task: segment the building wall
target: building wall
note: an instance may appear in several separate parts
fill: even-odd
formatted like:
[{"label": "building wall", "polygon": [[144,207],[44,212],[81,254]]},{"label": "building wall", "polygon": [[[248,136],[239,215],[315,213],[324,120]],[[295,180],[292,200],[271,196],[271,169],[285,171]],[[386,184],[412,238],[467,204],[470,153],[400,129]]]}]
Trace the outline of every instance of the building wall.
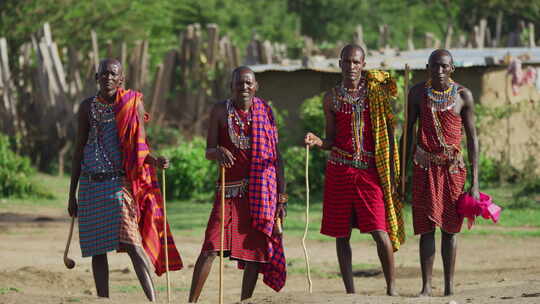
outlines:
[{"label": "building wall", "polygon": [[[471,67],[467,68],[457,68],[453,76],[455,81],[467,87],[472,91],[475,102],[489,112],[513,111],[501,118],[478,114],[482,116],[483,120],[477,124],[481,151],[491,158],[509,161],[511,165],[521,170],[530,164],[529,159],[534,158],[540,159],[540,151],[539,147],[540,137],[540,119],[540,94],[534,86],[525,86],[520,88],[517,96],[512,95],[510,84],[511,80],[506,73],[506,67]],[[259,96],[271,101],[280,110],[285,110],[289,113],[287,122],[289,135],[300,144],[303,136],[299,119],[299,107],[304,100],[327,90],[338,83],[341,75],[337,73],[326,73],[308,70],[291,72],[271,71],[257,73],[256,77],[260,85]],[[414,70],[412,74],[411,85],[427,79],[427,72],[422,70]],[[535,166],[535,170],[540,174],[540,166]]]},{"label": "building wall", "polygon": [[[302,70],[293,72],[271,71],[257,73],[256,77],[259,84],[259,90],[257,95],[272,102],[278,110],[282,111],[284,110],[288,112],[288,121],[287,121],[289,136],[299,142],[300,144],[304,134],[300,124],[299,115],[300,104],[306,99],[322,93],[337,83],[340,78],[340,74],[326,73],[308,70]],[[320,124],[324,124],[323,120]]]},{"label": "building wall", "polygon": [[540,158],[540,151],[539,147],[540,137],[540,114],[540,94],[535,86],[526,85],[519,88],[517,96],[513,94],[511,88],[511,78],[507,76],[505,68],[488,68],[482,77],[483,89],[480,98],[481,105],[486,106],[490,111],[500,113],[496,115],[484,115],[484,120],[479,127],[481,149],[489,156],[498,160],[506,160],[514,167],[520,170],[533,170],[540,174],[540,167],[532,160]]}]

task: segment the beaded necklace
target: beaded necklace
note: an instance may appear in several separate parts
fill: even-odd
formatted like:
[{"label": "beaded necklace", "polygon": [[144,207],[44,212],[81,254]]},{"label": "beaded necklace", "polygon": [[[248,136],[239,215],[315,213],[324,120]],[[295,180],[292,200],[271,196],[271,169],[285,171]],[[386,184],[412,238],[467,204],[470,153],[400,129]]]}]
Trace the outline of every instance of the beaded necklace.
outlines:
[{"label": "beaded necklace", "polygon": [[92,109],[91,114],[92,112],[92,119],[93,117],[96,121],[105,123],[108,122],[115,120],[113,104],[108,104],[101,102],[97,99],[97,96],[94,96],[92,101],[91,103]]},{"label": "beaded necklace", "polygon": [[353,156],[353,161],[360,161],[368,157],[373,157],[373,153],[364,150],[364,137],[363,135],[365,127],[365,123],[363,119],[363,113],[367,106],[366,100],[367,92],[366,81],[364,77],[360,82],[357,91],[359,96],[355,97],[351,96],[342,84],[334,89],[333,100],[334,109],[341,112],[352,115],[351,120],[351,124],[352,142],[354,151]]},{"label": "beaded necklace", "polygon": [[455,105],[455,98],[458,92],[458,87],[452,79],[450,79],[450,84],[448,88],[443,91],[439,91],[433,88],[432,85],[431,80],[426,81],[426,91],[428,99],[428,106],[436,111],[443,111],[448,110]]},{"label": "beaded necklace", "polygon": [[[251,148],[251,139],[249,135],[245,135],[247,130],[251,124],[251,112],[248,113],[247,117],[246,122],[242,119],[235,108],[231,99],[228,99],[226,103],[228,122],[228,130],[231,141],[238,149],[243,149],[243,150]],[[235,125],[238,126],[238,133],[235,127]]]},{"label": "beaded necklace", "polygon": [[333,94],[333,104],[336,111],[340,111],[349,114],[359,111],[363,110],[364,106],[364,102],[367,92],[366,84],[365,79],[362,79],[359,84],[358,88],[351,91],[358,92],[358,96],[353,97],[343,85],[343,84],[335,88],[335,94]]},{"label": "beaded necklace", "polygon": [[[435,133],[439,143],[443,149],[443,153],[447,159],[453,159],[455,160],[459,158],[459,148],[452,145],[448,145],[445,140],[443,133],[442,125],[439,116],[441,111],[451,110],[455,104],[455,98],[458,92],[457,85],[451,80],[449,88],[442,92],[434,90],[431,86],[431,81],[426,82],[426,94],[428,107],[431,112],[434,124]],[[451,173],[455,173],[457,169],[457,163],[452,163],[449,168]],[[434,97],[429,94],[435,92],[438,99],[432,98]]]},{"label": "beaded necklace", "polygon": [[[114,170],[115,165],[114,165],[111,157],[108,156],[112,154],[107,150],[107,149],[105,144],[101,142],[99,134],[102,130],[103,126],[101,125],[105,123],[110,123],[116,120],[113,105],[100,102],[98,99],[97,95],[93,97],[90,106],[90,114],[92,118],[91,122],[93,134],[90,134],[89,141],[94,140],[96,145],[96,149],[95,154],[96,161],[98,161],[100,155],[107,165],[111,166]],[[104,166],[101,170],[103,172],[107,171]]]}]

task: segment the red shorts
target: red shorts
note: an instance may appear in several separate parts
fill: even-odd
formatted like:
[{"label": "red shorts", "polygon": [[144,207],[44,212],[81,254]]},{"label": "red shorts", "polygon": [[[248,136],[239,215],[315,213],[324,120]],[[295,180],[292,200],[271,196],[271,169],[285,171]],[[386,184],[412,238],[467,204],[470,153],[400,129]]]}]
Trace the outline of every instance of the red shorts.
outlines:
[{"label": "red shorts", "polygon": [[376,168],[362,169],[353,168],[345,165],[339,165],[327,163],[325,179],[323,206],[323,216],[321,230],[322,234],[334,237],[346,237],[350,236],[351,228],[357,228],[363,233],[368,233],[374,231],[388,231],[385,206],[383,193],[379,183],[379,179]]}]

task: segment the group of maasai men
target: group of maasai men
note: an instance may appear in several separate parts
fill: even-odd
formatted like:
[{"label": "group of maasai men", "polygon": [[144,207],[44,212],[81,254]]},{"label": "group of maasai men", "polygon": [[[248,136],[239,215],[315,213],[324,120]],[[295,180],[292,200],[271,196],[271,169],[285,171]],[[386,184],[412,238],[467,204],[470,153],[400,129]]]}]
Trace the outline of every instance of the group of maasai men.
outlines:
[{"label": "group of maasai men", "polygon": [[[435,50],[427,60],[428,79],[412,87],[408,95],[405,153],[399,153],[391,104],[397,93],[396,82],[388,73],[376,70],[364,71],[366,53],[359,45],[347,45],[341,52],[339,64],[343,81],[326,93],[323,100],[326,134],[324,138],[308,132],[304,139],[305,144],[329,151],[325,177],[321,233],[336,238],[337,257],[346,293],[354,293],[350,236],[353,227],[373,236],[386,282],[386,294],[396,296],[394,253],[405,240],[402,215],[402,204],[405,195],[398,185],[406,175],[399,164],[413,158],[412,204],[414,233],[420,235],[420,258],[423,284],[420,296],[430,296],[435,248],[434,231],[438,225],[442,232],[442,254],[444,270],[445,295],[452,295],[457,243],[455,235],[461,230],[462,219],[456,212],[456,201],[465,191],[466,170],[460,147],[463,126],[467,137],[467,149],[472,171],[470,195],[478,200],[478,143],[474,125],[473,99],[470,91],[450,78],[455,69],[449,50]],[[114,250],[127,252],[132,260],[136,274],[148,299],[154,302],[156,295],[150,272],[149,258],[158,276],[166,271],[165,250],[168,254],[169,270],[181,270],[182,261],[169,230],[165,241],[163,202],[156,176],[156,169],[166,169],[170,165],[168,159],[150,154],[144,126],[149,118],[144,109],[142,96],[139,92],[124,89],[124,75],[120,63],[112,58],[100,62],[97,78],[99,93],[81,102],[78,115],[78,131],[69,196],[68,214],[78,216],[81,251],[84,257],[91,256],[93,274],[98,296],[109,297],[107,252]],[[232,72],[231,97],[214,105],[210,114],[206,154],[208,160],[217,161],[226,172],[225,179],[217,182],[215,201],[209,219],[202,248],[194,269],[188,302],[197,302],[216,256],[221,249],[243,269],[241,300],[251,298],[260,272],[268,286],[277,291],[284,287],[286,279],[286,264],[281,233],[276,222],[284,222],[288,202],[283,161],[278,148],[278,135],[275,118],[268,103],[256,96],[258,85],[254,72],[249,67],[238,67]],[[225,201],[223,214],[221,208],[221,186],[224,190]],[[224,242],[220,238],[220,221],[224,221]],[[418,120],[418,128],[414,145],[412,132]]]}]

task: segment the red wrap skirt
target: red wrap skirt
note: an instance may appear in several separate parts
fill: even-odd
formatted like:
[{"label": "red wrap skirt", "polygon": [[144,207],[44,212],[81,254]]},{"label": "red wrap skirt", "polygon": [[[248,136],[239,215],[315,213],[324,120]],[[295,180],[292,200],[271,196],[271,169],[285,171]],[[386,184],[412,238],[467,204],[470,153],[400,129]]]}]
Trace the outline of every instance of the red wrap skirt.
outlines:
[{"label": "red wrap skirt", "polygon": [[325,177],[323,205],[323,216],[321,229],[321,233],[333,237],[350,237],[351,227],[357,228],[363,233],[368,233],[374,231],[387,231],[386,215],[383,192],[380,186],[379,179],[376,168],[360,169],[328,162]]},{"label": "red wrap skirt", "polygon": [[[224,248],[226,255],[236,260],[260,262],[263,263],[268,261],[267,237],[261,232],[252,228],[247,195],[241,197],[229,198],[225,198],[225,211]],[[205,234],[205,240],[203,244],[202,251],[220,251],[220,245],[221,196],[218,190],[216,197],[207,226]]]}]

